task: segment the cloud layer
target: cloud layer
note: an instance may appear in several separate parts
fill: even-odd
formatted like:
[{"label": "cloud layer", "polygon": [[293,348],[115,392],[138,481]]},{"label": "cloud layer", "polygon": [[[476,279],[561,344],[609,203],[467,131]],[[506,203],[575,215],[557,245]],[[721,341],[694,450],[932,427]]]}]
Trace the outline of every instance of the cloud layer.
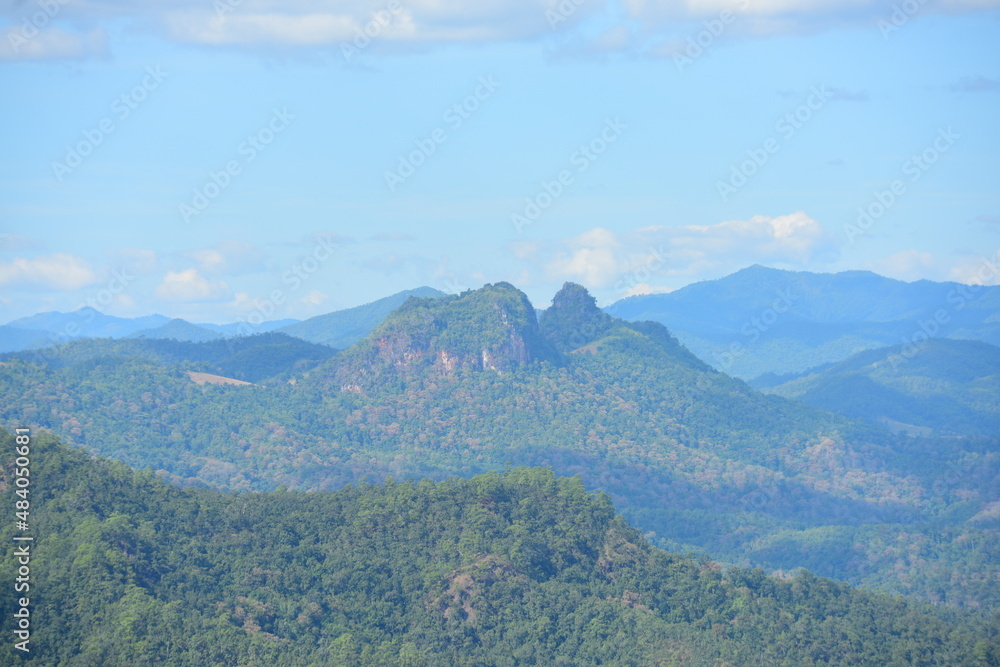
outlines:
[{"label": "cloud layer", "polygon": [[16,258],[10,261],[0,263],[0,286],[12,286],[65,291],[74,291],[97,283],[99,279],[96,273],[85,260],[67,253],[55,253],[31,258]]},{"label": "cloud layer", "polygon": [[754,216],[746,220],[732,220],[710,225],[653,226],[622,234],[601,228],[596,228],[560,242],[522,242],[513,244],[510,249],[516,257],[532,265],[542,267],[546,279],[575,281],[597,290],[612,290],[622,296],[644,292],[663,290],[676,279],[686,282],[695,277],[721,276],[754,263],[800,268],[825,264],[835,259],[839,251],[837,239],[803,211],[780,216]]},{"label": "cloud layer", "polygon": [[[678,38],[727,13],[727,31],[746,36],[813,31],[836,25],[873,25],[892,16],[894,3],[890,0],[599,0],[407,0],[361,0],[355,1],[279,0],[153,0],[141,3],[111,3],[99,0],[82,0],[64,4],[54,0],[52,13],[38,12],[39,4],[13,3],[6,11],[6,37],[0,45],[0,60],[74,59],[104,55],[107,51],[106,25],[117,20],[155,26],[163,36],[174,41],[217,47],[284,49],[351,46],[374,53],[460,43],[507,42],[550,38],[582,26],[593,36],[587,48],[602,52],[638,52],[650,55],[669,55]],[[921,4],[920,13],[966,13],[1000,9],[1000,0],[930,0]]]}]

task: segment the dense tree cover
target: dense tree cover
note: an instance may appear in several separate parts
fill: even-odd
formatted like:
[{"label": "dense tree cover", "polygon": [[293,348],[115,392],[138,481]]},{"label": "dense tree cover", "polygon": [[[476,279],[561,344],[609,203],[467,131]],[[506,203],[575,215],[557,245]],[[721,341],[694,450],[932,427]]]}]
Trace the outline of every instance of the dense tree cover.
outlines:
[{"label": "dense tree cover", "polygon": [[1000,433],[1000,347],[977,341],[934,338],[919,345],[899,345],[862,352],[836,364],[789,378],[767,377],[760,385],[769,392],[799,400],[823,409],[874,422],[881,422],[913,431],[928,430],[949,434],[978,435]]},{"label": "dense tree cover", "polygon": [[16,327],[5,325],[0,326],[0,353],[35,348],[45,347],[52,344],[49,336],[44,332],[33,330],[21,329]]},{"label": "dense tree cover", "polygon": [[225,337],[224,333],[193,324],[183,319],[175,318],[160,326],[135,332],[129,335],[130,338],[163,339],[192,342],[201,342],[220,339]]},{"label": "dense tree cover", "polygon": [[23,359],[52,368],[79,366],[90,368],[102,362],[120,363],[137,358],[152,362],[171,364],[184,364],[185,369],[215,374],[250,382],[255,382],[305,371],[334,355],[337,351],[327,346],[311,343],[280,333],[269,332],[248,336],[239,336],[226,339],[196,342],[159,338],[113,339],[108,338],[77,340],[59,346],[33,351],[0,355],[3,359]]},{"label": "dense tree cover", "polygon": [[[31,655],[20,655],[9,640],[0,645],[0,662],[32,661],[56,665],[546,665],[1000,665],[999,630],[994,617],[932,608],[858,590],[804,573],[783,581],[754,570],[721,568],[653,548],[615,512],[607,496],[588,494],[580,478],[559,478],[547,469],[523,468],[462,479],[349,486],[335,492],[228,493],[171,487],[154,476],[63,446],[50,436],[36,433],[31,444],[31,590]],[[1,496],[12,499],[13,437],[0,433]],[[0,564],[0,579],[14,581],[16,566],[9,545]],[[0,597],[4,610],[16,608],[14,587],[4,585]],[[13,522],[3,523],[0,541],[12,545]],[[13,615],[4,613],[1,633],[11,638]]]},{"label": "dense tree cover", "polygon": [[0,369],[0,423],[46,427],[80,446],[139,468],[149,466],[181,484],[242,490],[271,490],[279,484],[301,490],[329,490],[366,479],[468,476],[513,465],[550,466],[560,475],[580,475],[589,489],[603,489],[653,544],[679,552],[695,551],[725,562],[780,570],[804,566],[822,575],[958,606],[997,606],[1000,533],[995,509],[999,460],[996,438],[908,438],[756,391],[695,359],[661,324],[627,324],[601,314],[581,288],[566,287],[538,323],[521,293],[504,284],[434,301],[412,300],[362,343],[285,382],[261,381],[260,386],[198,387],[186,377],[192,365],[145,357],[86,354],[82,343],[77,357],[59,368],[13,359]]}]

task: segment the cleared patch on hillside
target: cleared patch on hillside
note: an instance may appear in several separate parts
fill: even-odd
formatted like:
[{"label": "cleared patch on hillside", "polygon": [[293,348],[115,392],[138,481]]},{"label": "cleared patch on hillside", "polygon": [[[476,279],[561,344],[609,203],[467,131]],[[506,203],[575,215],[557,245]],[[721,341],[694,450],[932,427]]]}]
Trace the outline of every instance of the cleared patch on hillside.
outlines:
[{"label": "cleared patch on hillside", "polygon": [[248,382],[232,378],[201,372],[188,371],[187,374],[192,381],[199,385],[211,384],[218,385],[252,385],[253,383]]}]

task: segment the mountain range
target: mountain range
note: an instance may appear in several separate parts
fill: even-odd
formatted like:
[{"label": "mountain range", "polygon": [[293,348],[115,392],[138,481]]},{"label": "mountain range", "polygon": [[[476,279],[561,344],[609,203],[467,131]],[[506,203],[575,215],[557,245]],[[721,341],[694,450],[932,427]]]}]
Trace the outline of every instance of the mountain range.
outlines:
[{"label": "mountain range", "polygon": [[1000,346],[1000,287],[925,281],[907,283],[864,271],[823,274],[777,270],[755,265],[719,280],[699,282],[666,294],[653,294],[629,297],[606,307],[608,313],[629,321],[653,320],[666,324],[684,345],[715,368],[746,380],[765,374],[800,373],[825,363],[835,363],[864,350],[894,345],[916,346],[931,337],[979,340]]},{"label": "mountain range", "polygon": [[[942,604],[995,608],[1000,545],[995,481],[999,467],[996,435],[963,436],[923,434],[913,437],[777,396],[767,396],[698,359],[659,322],[627,322],[602,311],[583,287],[567,283],[540,317],[525,295],[508,283],[499,283],[457,295],[408,299],[359,342],[335,355],[330,348],[301,348],[279,333],[200,343],[178,343],[153,351],[149,340],[77,340],[43,354],[6,354],[0,372],[0,425],[36,424],[95,454],[151,469],[179,485],[265,491],[281,485],[300,490],[331,490],[366,480],[463,477],[519,466],[547,466],[560,475],[579,475],[588,489],[602,489],[653,545],[679,552],[693,551],[727,563],[783,571],[805,566],[817,574]],[[205,385],[192,382],[190,371],[236,375],[253,384]],[[230,362],[233,342],[240,340],[239,363]]]},{"label": "mountain range", "polygon": [[192,323],[180,318],[171,319],[159,314],[134,318],[123,318],[106,315],[88,306],[70,313],[54,311],[18,319],[0,327],[0,353],[40,348],[82,338],[138,338],[201,342],[229,337],[278,331],[309,342],[340,348],[348,347],[366,336],[393,310],[411,296],[424,297],[439,297],[445,294],[428,286],[405,291],[359,306],[314,317],[306,320],[284,319],[256,323],[238,322],[226,324]]},{"label": "mountain range", "polygon": [[30,457],[32,478],[39,481],[31,496],[31,541],[10,521],[0,526],[0,539],[30,555],[0,561],[0,576],[26,586],[4,586],[0,599],[5,612],[0,628],[9,639],[0,646],[0,663],[14,665],[23,660],[15,630],[28,627],[30,657],[41,664],[136,665],[441,666],[596,665],[991,665],[1000,660],[997,626],[988,615],[928,606],[859,590],[803,572],[777,579],[757,570],[728,568],[655,549],[618,515],[605,494],[589,494],[579,478],[556,477],[550,470],[521,468],[464,479],[349,486],[334,492],[237,494],[172,487],[153,475],[67,447],[48,434],[21,431],[18,439],[0,432],[0,489],[15,487],[18,455]]},{"label": "mountain range", "polygon": [[763,391],[795,399],[823,409],[917,434],[985,435],[1000,434],[1000,348],[977,341],[933,338],[917,346],[900,345],[861,352],[841,362],[795,375],[761,377],[750,383]]}]

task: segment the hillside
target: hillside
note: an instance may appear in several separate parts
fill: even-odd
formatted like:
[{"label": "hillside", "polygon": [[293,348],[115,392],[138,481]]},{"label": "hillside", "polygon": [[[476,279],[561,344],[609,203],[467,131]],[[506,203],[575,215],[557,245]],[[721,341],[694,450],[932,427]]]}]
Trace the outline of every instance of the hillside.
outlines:
[{"label": "hillside", "polygon": [[299,322],[293,319],[267,321],[252,325],[244,321],[222,325],[205,323],[193,324],[182,319],[171,319],[158,314],[133,318],[125,318],[106,315],[90,307],[84,307],[69,313],[51,311],[17,319],[0,327],[0,353],[28,350],[85,338],[111,338],[115,339],[131,337],[157,338],[196,342],[212,340],[228,336],[244,336],[250,331],[257,334],[269,332]]},{"label": "hillside", "polygon": [[976,341],[931,339],[918,347],[895,346],[862,352],[842,362],[799,377],[785,378],[761,378],[757,386],[771,393],[799,400],[822,409],[912,432],[927,429],[947,434],[984,435],[1000,433],[1000,348]]},{"label": "hillside", "polygon": [[8,322],[8,325],[20,328],[47,332],[55,335],[60,340],[82,337],[122,337],[143,329],[158,327],[168,322],[169,318],[157,314],[136,318],[123,318],[106,315],[90,307],[84,307],[69,313],[54,311],[42,313]]},{"label": "hillside", "polygon": [[[331,493],[228,494],[172,488],[154,477],[65,447],[42,433],[29,441],[32,486],[29,601],[32,658],[45,664],[154,665],[309,665],[378,666],[754,664],[825,665],[990,665],[1000,659],[996,625],[988,618],[924,607],[864,592],[804,573],[786,582],[767,577],[759,570],[727,570],[657,550],[615,513],[606,496],[589,494],[579,479],[558,478],[544,469],[521,469],[435,484],[429,481],[350,487]],[[2,433],[0,489],[13,487],[14,437]],[[0,564],[0,577],[16,579],[12,521],[0,528],[7,553]],[[22,657],[9,640],[0,647],[0,662],[12,665]],[[19,609],[12,585],[0,592],[4,610]],[[2,631],[11,638],[15,618],[5,613]]]},{"label": "hillside", "polygon": [[[659,323],[626,323],[601,312],[583,288],[568,283],[538,320],[524,295],[507,283],[447,297],[409,300],[355,347],[296,371],[284,365],[280,381],[259,382],[262,386],[197,386],[186,373],[195,370],[256,383],[271,356],[248,351],[243,375],[155,356],[76,354],[70,345],[57,364],[11,355],[0,371],[0,423],[9,426],[36,423],[89,450],[140,468],[150,466],[178,484],[266,491],[282,484],[295,489],[329,490],[366,479],[466,476],[518,466],[550,466],[559,475],[580,475],[587,487],[603,489],[653,544],[676,551],[696,551],[726,562],[786,570],[802,566],[825,576],[958,606],[999,606],[995,580],[1000,569],[1000,532],[990,509],[1000,498],[993,482],[1000,468],[996,438],[908,438],[778,397],[764,395],[700,362]],[[190,346],[192,350],[227,345],[218,341]]]},{"label": "hillside", "polygon": [[1000,322],[994,316],[1000,308],[1000,286],[985,287],[926,281],[907,283],[860,271],[826,274],[785,271],[753,266],[721,279],[696,283],[667,294],[633,296],[606,307],[607,313],[630,321],[651,320],[663,323],[695,354],[722,371],[748,380],[767,373],[782,374],[803,372],[825,363],[837,363],[862,350],[923,341],[927,335],[977,340],[1000,346]]},{"label": "hillside", "polygon": [[201,342],[223,338],[223,334],[191,323],[177,317],[158,327],[140,330],[132,333],[127,337],[134,338],[165,339],[193,342]]},{"label": "hillside", "polygon": [[339,349],[347,348],[369,335],[388,315],[392,311],[403,304],[409,297],[426,298],[438,298],[445,294],[428,286],[401,292],[367,304],[318,316],[276,329],[280,332],[312,342],[327,345]]},{"label": "hillside", "polygon": [[271,332],[256,335],[198,342],[156,338],[97,339],[82,339],[46,349],[0,355],[0,359],[27,360],[50,369],[66,369],[70,372],[78,371],[89,372],[100,369],[116,369],[133,365],[166,364],[189,371],[209,372],[249,382],[254,382],[304,371],[331,357],[336,351],[326,346],[310,343],[279,333]]},{"label": "hillside", "polygon": [[54,341],[50,337],[47,333],[36,330],[22,329],[11,326],[4,325],[0,327],[0,353],[31,349],[52,345]]},{"label": "hillside", "polygon": [[291,318],[285,318],[277,320],[270,320],[257,323],[251,323],[247,321],[239,321],[225,324],[201,323],[196,323],[195,326],[217,332],[227,336],[242,336],[272,332],[287,326],[298,323],[299,320]]}]

